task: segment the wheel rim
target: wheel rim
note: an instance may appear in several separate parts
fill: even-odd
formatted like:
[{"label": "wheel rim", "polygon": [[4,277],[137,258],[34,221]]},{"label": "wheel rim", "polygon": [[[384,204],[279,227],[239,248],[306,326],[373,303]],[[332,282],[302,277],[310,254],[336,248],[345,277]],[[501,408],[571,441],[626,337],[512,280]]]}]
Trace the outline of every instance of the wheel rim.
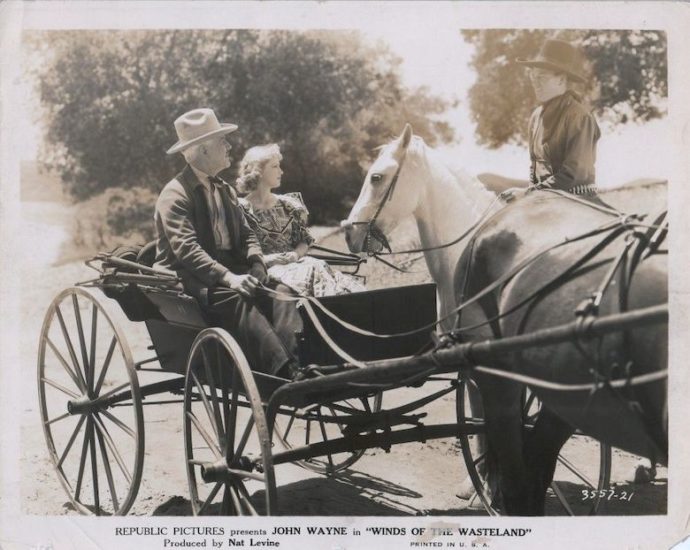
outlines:
[{"label": "wheel rim", "polygon": [[477,493],[470,501],[478,498],[489,515],[495,516],[500,514],[498,510],[492,506],[492,496],[481,471],[485,465],[486,453],[481,447],[480,438],[485,438],[485,428],[482,410],[479,416],[473,417],[470,409],[468,391],[469,386],[478,391],[474,382],[465,376],[460,376],[456,401],[458,423],[462,433],[458,435],[467,472]]},{"label": "wheel rim", "polygon": [[[590,515],[596,515],[602,501],[599,491],[607,490],[610,482],[611,458],[611,447],[576,431],[564,445],[559,454],[553,480],[547,494],[547,499],[551,496],[557,500],[561,509],[571,516]],[[533,426],[541,407],[541,402],[529,389],[525,389],[523,400],[523,411],[524,423],[526,427]],[[598,468],[598,475],[590,476],[581,464],[583,454],[587,456],[588,467],[596,465]],[[595,497],[591,499],[582,499],[582,490],[595,491]],[[581,448],[588,449],[584,453]]]},{"label": "wheel rim", "polygon": [[[38,362],[38,387],[41,419],[50,457],[58,477],[73,506],[82,514],[109,515],[124,515],[132,506],[140,484],[144,457],[144,433],[141,397],[130,349],[121,331],[104,305],[104,300],[98,291],[81,288],[70,288],[59,294],[52,302],[46,314],[40,336]],[[126,393],[128,397],[115,404],[107,397]]]},{"label": "wheel rim", "polygon": [[263,406],[247,360],[236,342],[222,329],[211,328],[200,333],[191,348],[186,371],[184,406],[185,457],[193,515],[270,515],[275,510],[276,492],[270,440]]},{"label": "wheel rim", "polygon": [[[568,515],[592,515],[596,513],[601,502],[599,495],[583,504],[580,490],[602,490],[608,487],[610,481],[611,459],[611,450],[609,446],[576,432],[562,448],[558,458],[554,479],[547,493],[547,500],[551,494],[558,502],[561,509]],[[481,468],[484,463],[486,455],[478,451],[477,437],[484,437],[483,414],[475,420],[481,424],[478,435],[459,435],[465,465],[476,492],[476,496],[490,515],[502,514],[493,504],[492,494],[481,473]],[[468,385],[477,387],[471,379],[462,376],[459,384],[457,398],[458,424],[468,426],[471,415],[468,400]],[[541,405],[536,396],[527,390],[523,398],[523,423],[527,429],[533,426]],[[587,475],[572,456],[572,449],[584,445],[588,446],[589,461],[597,464],[598,470],[593,476]]]},{"label": "wheel rim", "polygon": [[[374,413],[381,410],[382,395],[379,391],[375,396],[356,398],[325,404],[316,404],[298,409],[285,407],[278,413],[274,430],[275,437],[287,450],[298,447],[339,438],[343,436],[343,431],[347,424],[343,422],[338,422],[338,418],[342,418]],[[328,475],[332,475],[348,468],[358,461],[364,454],[366,450],[357,450],[339,453],[329,453],[324,456],[305,460],[295,461],[298,465],[313,472]]]}]

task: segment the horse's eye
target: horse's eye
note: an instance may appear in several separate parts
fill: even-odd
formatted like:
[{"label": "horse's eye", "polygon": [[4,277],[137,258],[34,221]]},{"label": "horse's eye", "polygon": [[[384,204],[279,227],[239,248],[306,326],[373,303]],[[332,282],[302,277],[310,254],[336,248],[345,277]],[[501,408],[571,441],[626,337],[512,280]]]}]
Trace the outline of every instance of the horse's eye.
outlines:
[{"label": "horse's eye", "polygon": [[370,179],[372,183],[376,184],[381,182],[383,178],[382,174],[376,173],[377,174],[372,174]]}]

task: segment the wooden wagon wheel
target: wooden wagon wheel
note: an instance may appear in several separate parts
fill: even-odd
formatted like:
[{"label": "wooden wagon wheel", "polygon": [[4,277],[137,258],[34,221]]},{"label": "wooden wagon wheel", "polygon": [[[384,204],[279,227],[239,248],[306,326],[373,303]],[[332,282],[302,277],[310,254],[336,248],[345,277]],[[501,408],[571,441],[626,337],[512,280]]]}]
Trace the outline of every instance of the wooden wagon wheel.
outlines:
[{"label": "wooden wagon wheel", "polygon": [[241,349],[234,339],[223,329],[209,328],[199,334],[192,345],[186,369],[184,400],[184,429],[186,464],[192,510],[194,515],[270,515],[275,512],[277,498],[270,437],[261,398],[248,363]]},{"label": "wooden wagon wheel", "polygon": [[[374,396],[350,399],[324,404],[315,404],[299,409],[283,407],[276,417],[274,432],[276,439],[287,449],[304,446],[318,442],[327,441],[342,437],[346,423],[337,422],[338,418],[356,415],[375,413],[381,411],[382,393],[378,392]],[[331,475],[349,468],[363,456],[366,450],[358,450],[338,453],[329,453],[323,457],[317,457],[305,460],[296,461],[301,467],[320,474]]]},{"label": "wooden wagon wheel", "polygon": [[40,336],[38,359],[38,388],[41,419],[50,457],[60,481],[74,507],[83,514],[108,515],[125,515],[133,504],[141,481],[144,453],[144,429],[141,396],[136,372],[129,347],[120,328],[113,319],[115,313],[107,311],[105,298],[97,289],[69,288],[60,293],[52,302],[46,314]]},{"label": "wooden wagon wheel", "polygon": [[[551,485],[551,490],[567,515],[595,515],[601,502],[598,491],[607,489],[610,481],[611,463],[611,450],[609,446],[576,432],[564,446],[559,455],[554,480]],[[475,488],[476,496],[490,515],[501,515],[500,511],[493,505],[491,492],[483,476],[483,468],[486,457],[485,451],[479,443],[479,439],[484,434],[483,417],[473,417],[469,405],[468,398],[469,384],[477,391],[476,386],[472,380],[463,376],[460,380],[457,396],[457,416],[459,426],[466,426],[471,423],[479,426],[478,435],[459,435],[463,456],[468,474]],[[536,420],[541,404],[535,395],[526,390],[523,399],[523,421],[527,429],[531,428]],[[569,446],[574,444],[586,445],[589,462],[593,462],[598,469],[594,475],[586,475],[573,457],[569,457]],[[594,499],[582,501],[580,490],[572,491],[566,488],[576,483],[582,484],[581,489],[597,490],[597,495]]]}]

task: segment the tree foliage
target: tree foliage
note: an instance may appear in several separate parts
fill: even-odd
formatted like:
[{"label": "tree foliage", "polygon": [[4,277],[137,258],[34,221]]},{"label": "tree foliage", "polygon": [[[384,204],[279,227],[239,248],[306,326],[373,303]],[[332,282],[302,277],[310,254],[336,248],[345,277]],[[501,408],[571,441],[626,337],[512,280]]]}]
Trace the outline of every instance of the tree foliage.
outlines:
[{"label": "tree foliage", "polygon": [[585,95],[597,116],[613,125],[633,120],[644,121],[663,116],[667,91],[667,46],[665,33],[658,31],[627,31],[570,30],[557,32],[542,30],[462,30],[462,36],[476,47],[471,64],[477,70],[477,79],[469,92],[471,114],[477,125],[477,137],[480,142],[491,147],[498,147],[506,143],[524,143],[529,114],[535,106],[535,99],[524,67],[514,62],[517,57],[535,58],[545,38],[562,38],[579,47],[583,55],[583,69],[590,78],[587,84],[578,90]]},{"label": "tree foliage", "polygon": [[232,136],[234,164],[224,176],[232,181],[240,157],[249,146],[278,141],[283,151],[283,191],[302,190],[315,222],[340,218],[358,192],[372,149],[394,136],[408,120],[428,142],[449,141],[453,136],[450,126],[433,118],[448,106],[424,89],[409,91],[402,86],[398,68],[400,60],[378,46],[366,45],[357,33],[236,30],[210,31],[102,31],[34,32],[29,39],[34,59],[40,60],[34,71],[42,107],[45,138],[41,159],[43,165],[58,172],[70,193],[80,201],[111,187],[143,187],[158,191],[183,165],[182,157],[168,158],[164,151],[177,140],[172,123],[181,113],[203,105],[214,109],[221,120],[237,123],[241,129]]}]

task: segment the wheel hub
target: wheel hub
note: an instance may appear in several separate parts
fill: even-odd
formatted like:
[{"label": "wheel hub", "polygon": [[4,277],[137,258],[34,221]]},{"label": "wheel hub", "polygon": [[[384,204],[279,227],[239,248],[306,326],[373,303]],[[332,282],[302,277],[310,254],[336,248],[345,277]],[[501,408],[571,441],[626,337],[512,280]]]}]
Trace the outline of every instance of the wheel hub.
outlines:
[{"label": "wheel hub", "polygon": [[256,463],[248,457],[242,456],[230,467],[224,458],[213,462],[204,463],[200,468],[201,476],[205,483],[215,483],[220,481],[224,481],[232,477],[243,477],[241,472],[250,472],[260,469],[256,467]]},{"label": "wheel hub", "polygon": [[84,395],[77,399],[69,400],[67,403],[67,409],[70,415],[82,415],[100,411],[100,406],[98,402],[91,399],[86,395]]}]

